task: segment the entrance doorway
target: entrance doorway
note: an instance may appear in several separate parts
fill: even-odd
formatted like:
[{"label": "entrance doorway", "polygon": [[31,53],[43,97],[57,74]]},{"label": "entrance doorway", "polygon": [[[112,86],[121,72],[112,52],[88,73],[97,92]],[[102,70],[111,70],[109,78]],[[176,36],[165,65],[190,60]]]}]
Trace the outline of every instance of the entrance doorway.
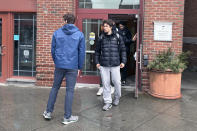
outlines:
[{"label": "entrance doorway", "polygon": [[[101,25],[103,20],[110,19],[111,19],[116,23],[117,27],[120,22],[125,22],[127,27],[133,36],[136,34],[137,30],[137,19],[135,18],[135,14],[88,14],[82,14],[78,16],[78,22],[77,24],[81,31],[84,33],[86,42],[86,55],[84,67],[81,75],[78,79],[78,83],[82,83],[99,84],[100,82],[100,74],[95,65],[94,58],[96,44],[101,30]],[[135,60],[133,56],[136,50],[136,43],[134,40],[131,45],[131,51],[128,57],[128,72],[127,70],[128,75],[127,80],[129,85],[133,84],[131,85],[135,86],[135,72],[136,74],[135,67],[136,67]]]},{"label": "entrance doorway", "polygon": [[[122,23],[124,23],[125,29],[126,27],[131,34],[131,40],[137,32],[137,19],[135,18],[135,14],[110,14],[108,15],[109,19],[111,19],[116,23],[116,27],[119,28],[119,24]],[[135,76],[136,64],[135,60],[134,55],[136,51],[136,40],[132,40],[130,47],[130,49],[129,53],[127,57],[127,73],[126,86],[132,86],[130,85],[134,86],[135,84]]]},{"label": "entrance doorway", "polygon": [[34,79],[36,66],[35,65],[35,61],[36,29],[36,15],[31,13],[1,13],[0,16],[0,82],[5,83],[5,82],[23,78],[32,79]]}]

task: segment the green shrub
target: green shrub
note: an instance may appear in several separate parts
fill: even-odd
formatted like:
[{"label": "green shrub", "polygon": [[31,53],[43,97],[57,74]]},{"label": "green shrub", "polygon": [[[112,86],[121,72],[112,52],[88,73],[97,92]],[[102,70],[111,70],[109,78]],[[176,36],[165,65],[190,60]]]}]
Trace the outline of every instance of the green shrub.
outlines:
[{"label": "green shrub", "polygon": [[160,53],[156,55],[155,59],[149,63],[148,68],[150,70],[158,71],[163,72],[172,72],[177,73],[181,72],[185,69],[187,68],[187,63],[188,65],[187,59],[191,53],[191,52],[187,51],[189,52],[182,52],[181,54],[177,55],[175,55],[174,51],[173,53],[170,47],[167,51],[160,52]]}]

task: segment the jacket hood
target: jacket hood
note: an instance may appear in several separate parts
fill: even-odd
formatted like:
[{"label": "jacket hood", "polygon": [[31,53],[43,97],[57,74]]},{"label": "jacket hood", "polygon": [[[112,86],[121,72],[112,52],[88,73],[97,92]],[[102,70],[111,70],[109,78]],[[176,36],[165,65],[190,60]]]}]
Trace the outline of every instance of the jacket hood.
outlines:
[{"label": "jacket hood", "polygon": [[67,35],[71,35],[76,32],[80,30],[73,24],[66,24],[62,27],[62,31]]}]

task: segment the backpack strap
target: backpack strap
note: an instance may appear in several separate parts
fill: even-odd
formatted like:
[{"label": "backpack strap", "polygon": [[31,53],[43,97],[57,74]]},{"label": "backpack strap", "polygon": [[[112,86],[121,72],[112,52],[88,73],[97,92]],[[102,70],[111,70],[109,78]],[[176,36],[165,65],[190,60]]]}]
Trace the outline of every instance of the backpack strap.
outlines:
[{"label": "backpack strap", "polygon": [[[104,34],[102,32],[99,37],[100,40],[103,40],[104,36]],[[100,52],[102,56],[102,43],[100,43],[100,46],[101,52]]]}]

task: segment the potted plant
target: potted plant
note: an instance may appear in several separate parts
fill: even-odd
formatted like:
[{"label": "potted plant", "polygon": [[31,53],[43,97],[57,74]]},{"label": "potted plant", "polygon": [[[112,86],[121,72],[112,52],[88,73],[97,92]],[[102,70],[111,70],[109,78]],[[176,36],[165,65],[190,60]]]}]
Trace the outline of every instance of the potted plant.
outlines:
[{"label": "potted plant", "polygon": [[172,51],[170,47],[167,51],[160,52],[160,53],[156,55],[155,59],[149,63],[148,68],[150,72],[149,71],[150,81],[150,87],[149,94],[151,94],[151,95],[159,98],[170,99],[176,99],[181,97],[181,75],[183,71],[187,66],[187,59],[190,53],[191,52],[183,52],[178,55],[177,55],[173,52]]}]

